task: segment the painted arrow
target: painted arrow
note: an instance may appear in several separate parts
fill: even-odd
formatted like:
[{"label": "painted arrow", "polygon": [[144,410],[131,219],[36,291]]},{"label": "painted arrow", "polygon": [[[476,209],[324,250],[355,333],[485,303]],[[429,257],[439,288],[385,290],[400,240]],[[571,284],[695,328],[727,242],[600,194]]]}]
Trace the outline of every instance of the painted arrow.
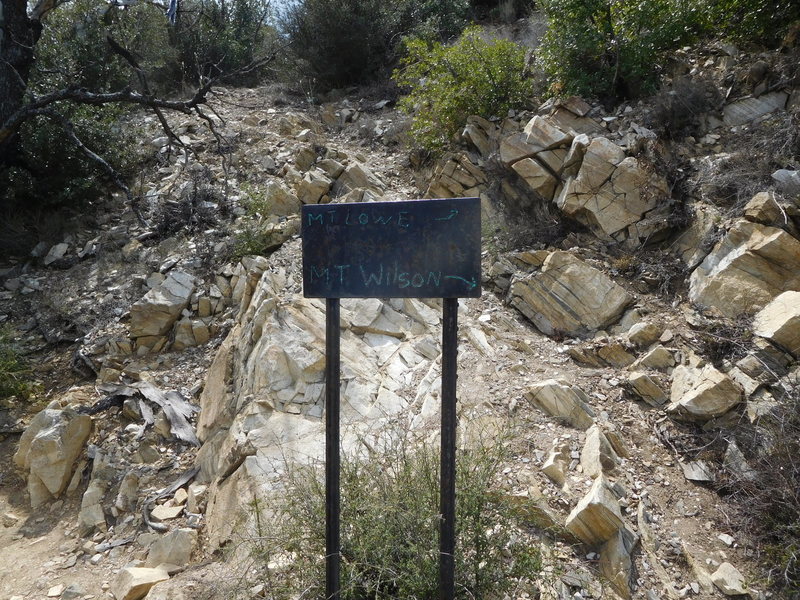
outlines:
[{"label": "painted arrow", "polygon": [[445,279],[454,279],[463,281],[468,287],[468,291],[473,289],[478,285],[474,277],[470,281],[464,278],[459,276],[445,276]]},{"label": "painted arrow", "polygon": [[448,216],[434,219],[434,220],[439,221],[447,221],[452,219],[456,216],[457,216],[459,212],[457,208],[452,208]]}]

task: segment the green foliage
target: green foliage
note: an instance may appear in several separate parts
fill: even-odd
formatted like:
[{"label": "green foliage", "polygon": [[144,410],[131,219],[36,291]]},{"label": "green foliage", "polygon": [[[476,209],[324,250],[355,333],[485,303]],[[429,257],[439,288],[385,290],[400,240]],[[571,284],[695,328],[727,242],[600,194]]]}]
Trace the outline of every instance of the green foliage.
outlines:
[{"label": "green foliage", "polygon": [[608,0],[543,0],[540,5],[548,19],[549,26],[540,48],[539,61],[551,84],[551,92],[558,94],[575,94],[613,99],[634,97],[654,90],[658,80],[659,62],[667,52],[689,42],[700,30],[701,5],[677,0],[623,0],[612,2]]},{"label": "green foliage", "polygon": [[[36,49],[38,67],[34,84],[42,90],[50,90],[74,82],[94,91],[116,90],[128,84],[139,89],[138,77],[123,58],[113,52],[106,39],[107,32],[132,54],[148,76],[151,92],[164,94],[179,91],[182,84],[199,82],[200,77],[210,77],[242,68],[269,51],[274,41],[274,29],[267,26],[269,0],[232,0],[225,2],[206,0],[188,0],[181,4],[178,20],[174,26],[170,25],[162,11],[153,5],[140,3],[123,10],[92,0],[78,0],[59,8],[46,22],[41,39]],[[247,72],[231,82],[252,84],[264,74],[263,69]]]},{"label": "green foliage", "polygon": [[[275,41],[275,29],[266,23],[270,13],[270,0],[232,0],[220,2],[213,0],[190,0],[183,4],[175,28],[170,31],[170,40],[178,52],[178,60],[184,80],[195,83],[202,77],[212,77],[242,69],[269,53]],[[265,67],[259,67],[226,79],[230,83],[241,85],[254,85],[266,75]]]},{"label": "green foliage", "polygon": [[414,35],[430,40],[441,41],[457,35],[468,23],[470,8],[469,0],[422,1],[404,0],[388,3],[377,0],[302,0],[285,11],[281,20],[294,54],[298,60],[299,75],[312,83],[313,87],[324,90],[369,82],[386,75],[398,59],[403,36]]},{"label": "green foliage", "polygon": [[[438,482],[439,459],[437,450],[426,448],[414,451],[402,444],[383,452],[360,458],[344,456],[341,469],[342,525],[341,597],[346,600],[403,598],[424,599],[437,597],[439,555],[438,550],[439,501]],[[515,513],[493,490],[503,452],[494,447],[466,451],[458,456],[457,481],[457,527],[456,582],[458,598],[501,597],[525,579],[535,577],[542,565],[532,539],[526,536],[514,519]],[[266,594],[269,599],[296,598],[297,591],[304,590],[303,598],[324,596],[325,508],[324,483],[319,472],[308,468],[296,475],[268,532],[263,518],[255,550],[262,564],[273,566],[265,575]],[[275,564],[283,564],[277,576]]]},{"label": "green foliage", "polygon": [[525,52],[523,48],[507,40],[486,41],[481,37],[479,27],[469,27],[455,44],[448,46],[438,43],[429,43],[418,38],[406,40],[407,54],[393,76],[398,85],[410,87],[410,92],[400,103],[401,108],[414,115],[410,135],[424,148],[434,152],[443,150],[471,114],[485,117],[504,116],[510,108],[524,106],[531,93],[531,85],[525,74]]},{"label": "green foliage", "polygon": [[[22,151],[27,168],[14,167],[0,171],[0,205],[13,209],[23,207],[27,211],[40,208],[51,208],[61,206],[86,207],[103,194],[107,187],[107,176],[95,163],[88,161],[86,157],[66,136],[61,126],[43,117],[25,123],[21,130]],[[137,153],[139,146],[134,141],[135,130],[125,126],[121,120],[128,112],[124,107],[114,106],[101,107],[64,105],[61,112],[73,123],[78,134],[89,149],[102,156],[124,174],[128,174],[140,158]]]},{"label": "green foliage", "polygon": [[710,32],[723,35],[741,43],[754,43],[772,46],[779,44],[791,25],[800,19],[800,4],[795,0],[707,0],[706,13]]},{"label": "green foliage", "polygon": [[30,369],[13,340],[12,331],[7,327],[0,327],[0,401],[5,401],[14,396],[25,399],[30,393],[33,387],[30,378]]},{"label": "green foliage", "polygon": [[283,26],[287,33],[293,53],[299,58],[301,74],[312,81],[315,87],[327,89],[369,81],[376,77],[392,57],[394,44],[392,38],[397,30],[397,17],[393,10],[387,9],[386,3],[379,0],[305,0],[292,6],[283,18]]}]

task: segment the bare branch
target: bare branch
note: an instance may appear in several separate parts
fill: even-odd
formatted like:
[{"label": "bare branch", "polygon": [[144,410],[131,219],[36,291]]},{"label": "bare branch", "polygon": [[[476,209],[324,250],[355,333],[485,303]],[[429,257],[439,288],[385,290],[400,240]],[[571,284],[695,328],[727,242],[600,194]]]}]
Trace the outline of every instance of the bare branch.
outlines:
[{"label": "bare branch", "polygon": [[[146,75],[144,71],[136,60],[132,53],[122,46],[112,37],[110,33],[106,33],[106,37],[107,41],[114,52],[121,56],[134,69],[141,84],[142,90],[147,97],[152,97]],[[185,148],[186,146],[174,132],[167,121],[163,113],[159,107],[153,105],[152,110],[156,115],[164,131],[170,140],[175,142],[180,146]]]},{"label": "bare branch", "polygon": [[30,13],[31,20],[36,21],[40,21],[44,18],[57,7],[70,1],[71,0],[39,0]]}]

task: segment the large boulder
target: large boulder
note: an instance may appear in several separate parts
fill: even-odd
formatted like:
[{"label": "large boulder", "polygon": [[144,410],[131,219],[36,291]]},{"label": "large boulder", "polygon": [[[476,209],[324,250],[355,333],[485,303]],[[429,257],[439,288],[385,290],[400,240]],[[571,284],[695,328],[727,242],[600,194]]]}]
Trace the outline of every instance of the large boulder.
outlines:
[{"label": "large boulder", "polygon": [[788,291],[779,295],[756,315],[753,324],[753,333],[767,339],[788,351],[795,357],[800,358],[800,291]]},{"label": "large boulder", "polygon": [[796,269],[800,261],[800,242],[783,230],[742,219],[737,221],[723,238],[690,276],[689,298],[693,302],[706,307],[713,307],[729,318],[759,310],[784,291],[800,289],[800,270]]},{"label": "large boulder", "polygon": [[111,586],[110,591],[116,600],[139,600],[147,595],[151,588],[158,583],[169,579],[169,575],[166,570],[158,568],[129,567],[121,569]]},{"label": "large boulder", "polygon": [[712,583],[726,596],[750,596],[743,574],[731,564],[727,562],[723,562],[711,576]]},{"label": "large boulder", "polygon": [[319,203],[322,199],[331,189],[333,182],[324,172],[318,169],[310,169],[303,177],[297,185],[296,190],[296,194],[299,200],[304,204],[314,204]]},{"label": "large boulder", "polygon": [[586,149],[577,177],[568,179],[555,202],[564,214],[587,226],[596,235],[602,239],[623,242],[627,240],[637,244],[666,228],[666,219],[657,209],[664,207],[669,196],[667,180],[646,167],[635,158],[625,156],[624,150],[606,138],[598,137],[591,141]]},{"label": "large boulder", "polygon": [[671,402],[667,409],[668,413],[680,418],[696,421],[706,421],[724,414],[743,401],[742,389],[729,377],[716,369],[711,365],[706,365],[702,368],[680,365],[673,371],[673,381],[671,391]]},{"label": "large boulder", "polygon": [[144,567],[157,567],[161,565],[170,565],[178,567],[186,566],[190,561],[192,553],[197,543],[197,531],[189,528],[180,528],[163,535],[150,546]]},{"label": "large boulder", "polygon": [[638,542],[638,538],[626,528],[622,529],[612,536],[610,540],[604,544],[600,552],[600,572],[611,584],[615,591],[625,599],[631,598],[634,580],[634,563],[631,555]]},{"label": "large boulder", "polygon": [[48,407],[38,413],[21,436],[18,449],[13,458],[15,465],[27,473],[27,484],[32,507],[37,507],[62,494],[71,480],[75,463],[82,451],[91,432],[92,424],[91,417],[79,414],[70,408],[62,409]]},{"label": "large boulder", "polygon": [[588,493],[583,497],[567,518],[565,526],[568,531],[577,538],[589,545],[595,546],[609,541],[625,526],[620,509],[619,502],[609,486],[608,481],[604,476],[600,476],[595,481]]},{"label": "large boulder", "polygon": [[539,330],[548,335],[560,332],[570,335],[583,335],[596,330],[602,329],[618,320],[623,311],[633,300],[631,295],[601,272],[567,252],[557,251],[547,256],[540,270],[532,275],[514,282],[511,289],[512,295],[511,303],[535,324]]},{"label": "large boulder", "polygon": [[145,296],[131,306],[130,313],[130,335],[134,338],[150,336],[161,336],[169,332],[181,313],[188,305],[194,289],[193,277],[185,272],[174,271],[157,287],[147,292]]},{"label": "large boulder", "polygon": [[535,116],[526,125],[523,132],[518,133],[508,136],[501,141],[499,150],[501,162],[510,167],[520,160],[533,157],[540,153],[558,148],[570,148],[573,136],[564,132],[549,122],[545,117]]},{"label": "large boulder", "polygon": [[333,191],[338,197],[356,189],[367,190],[378,196],[382,195],[386,187],[382,180],[366,165],[358,162],[354,162],[350,164],[333,184]]},{"label": "large boulder", "polygon": [[281,184],[275,181],[270,181],[265,187],[264,193],[268,206],[269,213],[273,215],[284,216],[299,214],[302,203],[299,199]]},{"label": "large boulder", "polygon": [[610,473],[619,465],[620,459],[613,447],[603,432],[597,425],[594,425],[586,431],[586,439],[583,448],[581,452],[580,461],[584,474],[590,477],[595,478],[605,473]]},{"label": "large boulder", "polygon": [[595,415],[588,403],[588,397],[580,388],[571,386],[565,382],[551,379],[533,384],[525,396],[550,416],[563,420],[568,424],[574,427],[585,430],[592,426]]},{"label": "large boulder", "polygon": [[753,96],[736,101],[726,105],[723,110],[723,120],[726,126],[736,126],[751,122],[758,118],[775,111],[785,108],[789,95],[786,91],[778,91],[762,95],[757,97]]}]

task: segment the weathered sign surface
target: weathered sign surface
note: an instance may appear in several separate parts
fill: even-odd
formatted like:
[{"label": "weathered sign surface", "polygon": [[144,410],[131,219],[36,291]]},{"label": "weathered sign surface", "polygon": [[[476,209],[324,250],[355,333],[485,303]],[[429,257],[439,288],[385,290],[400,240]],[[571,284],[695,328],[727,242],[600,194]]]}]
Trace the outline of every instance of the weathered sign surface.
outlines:
[{"label": "weathered sign surface", "polygon": [[332,298],[363,297],[407,297],[450,298],[480,296],[480,200],[475,198],[307,205],[302,207],[303,282],[305,297]]}]

